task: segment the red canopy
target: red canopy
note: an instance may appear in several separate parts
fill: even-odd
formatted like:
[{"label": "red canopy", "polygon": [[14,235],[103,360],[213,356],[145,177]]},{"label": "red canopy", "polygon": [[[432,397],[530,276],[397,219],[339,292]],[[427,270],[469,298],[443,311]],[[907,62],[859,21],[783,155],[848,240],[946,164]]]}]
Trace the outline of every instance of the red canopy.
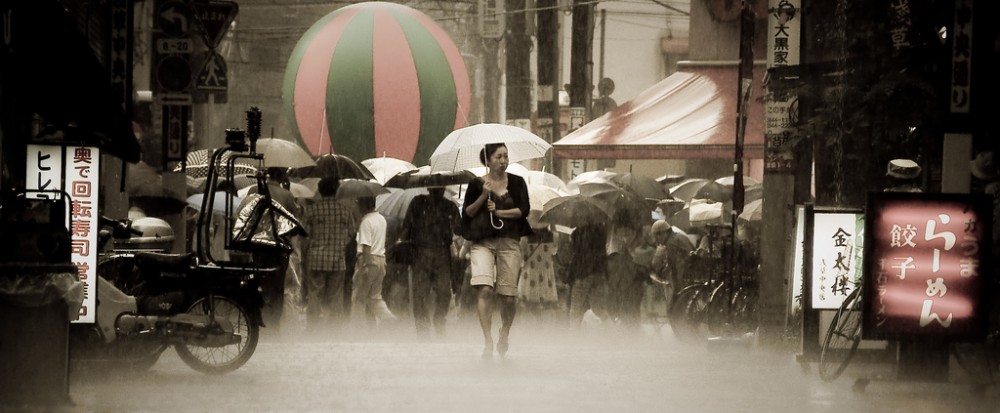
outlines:
[{"label": "red canopy", "polygon": [[[738,69],[735,65],[707,65],[689,69],[695,72],[676,72],[603,116],[570,133],[553,144],[553,157],[564,159],[644,159],[733,158],[736,133],[736,112]],[[763,123],[763,104],[759,101],[762,76],[763,70],[755,70],[744,148],[744,158],[763,158],[764,148]]]}]

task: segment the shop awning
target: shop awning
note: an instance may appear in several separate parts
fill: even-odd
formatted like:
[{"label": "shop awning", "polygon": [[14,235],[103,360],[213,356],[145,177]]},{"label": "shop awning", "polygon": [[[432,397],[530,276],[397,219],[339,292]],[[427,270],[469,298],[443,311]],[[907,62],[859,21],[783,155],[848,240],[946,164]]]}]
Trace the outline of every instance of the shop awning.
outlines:
[{"label": "shop awning", "polygon": [[[553,144],[553,157],[559,159],[665,159],[714,158],[733,159],[736,134],[736,108],[738,80],[738,65],[715,64],[702,66],[688,66],[685,72],[676,72],[603,116],[570,133]],[[764,148],[763,125],[763,105],[759,101],[763,68],[755,68],[753,94],[750,99],[747,128],[744,139],[744,158],[763,158]]]}]

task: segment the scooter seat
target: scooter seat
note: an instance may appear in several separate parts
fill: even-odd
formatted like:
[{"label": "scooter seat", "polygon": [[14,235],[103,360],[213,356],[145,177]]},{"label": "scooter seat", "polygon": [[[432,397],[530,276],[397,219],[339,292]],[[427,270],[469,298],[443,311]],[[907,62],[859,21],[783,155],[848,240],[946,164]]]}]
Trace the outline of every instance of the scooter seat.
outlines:
[{"label": "scooter seat", "polygon": [[194,260],[194,253],[175,254],[171,254],[151,252],[138,252],[134,254],[138,267],[154,266],[160,271],[182,272],[186,271],[192,267]]}]

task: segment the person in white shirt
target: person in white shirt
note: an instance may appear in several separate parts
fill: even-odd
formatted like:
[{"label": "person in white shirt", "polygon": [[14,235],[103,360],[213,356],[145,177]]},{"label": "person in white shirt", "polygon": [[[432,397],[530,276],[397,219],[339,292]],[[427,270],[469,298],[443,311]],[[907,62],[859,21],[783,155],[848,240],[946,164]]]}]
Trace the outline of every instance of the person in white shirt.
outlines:
[{"label": "person in white shirt", "polygon": [[374,326],[381,322],[394,321],[396,318],[388,308],[382,296],[382,286],[386,271],[385,250],[385,243],[387,228],[387,223],[384,217],[375,210],[375,199],[371,197],[362,197],[357,200],[359,209],[363,214],[357,233],[357,250],[358,258],[353,279],[352,302],[352,318],[358,321],[364,319],[369,326]]}]

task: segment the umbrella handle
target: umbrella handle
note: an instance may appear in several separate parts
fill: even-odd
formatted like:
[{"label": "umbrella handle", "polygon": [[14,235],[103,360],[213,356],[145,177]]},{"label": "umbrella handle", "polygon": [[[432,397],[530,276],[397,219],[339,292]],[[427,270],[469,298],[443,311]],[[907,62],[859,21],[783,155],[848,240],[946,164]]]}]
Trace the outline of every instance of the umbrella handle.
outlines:
[{"label": "umbrella handle", "polygon": [[[490,218],[490,223],[493,228],[498,229],[498,230],[503,228],[504,227],[504,223],[501,218],[497,218],[498,223],[500,224],[495,224],[493,219],[494,215],[493,215],[492,211],[489,212]],[[493,195],[489,194],[487,199],[491,200],[492,196]]]}]

